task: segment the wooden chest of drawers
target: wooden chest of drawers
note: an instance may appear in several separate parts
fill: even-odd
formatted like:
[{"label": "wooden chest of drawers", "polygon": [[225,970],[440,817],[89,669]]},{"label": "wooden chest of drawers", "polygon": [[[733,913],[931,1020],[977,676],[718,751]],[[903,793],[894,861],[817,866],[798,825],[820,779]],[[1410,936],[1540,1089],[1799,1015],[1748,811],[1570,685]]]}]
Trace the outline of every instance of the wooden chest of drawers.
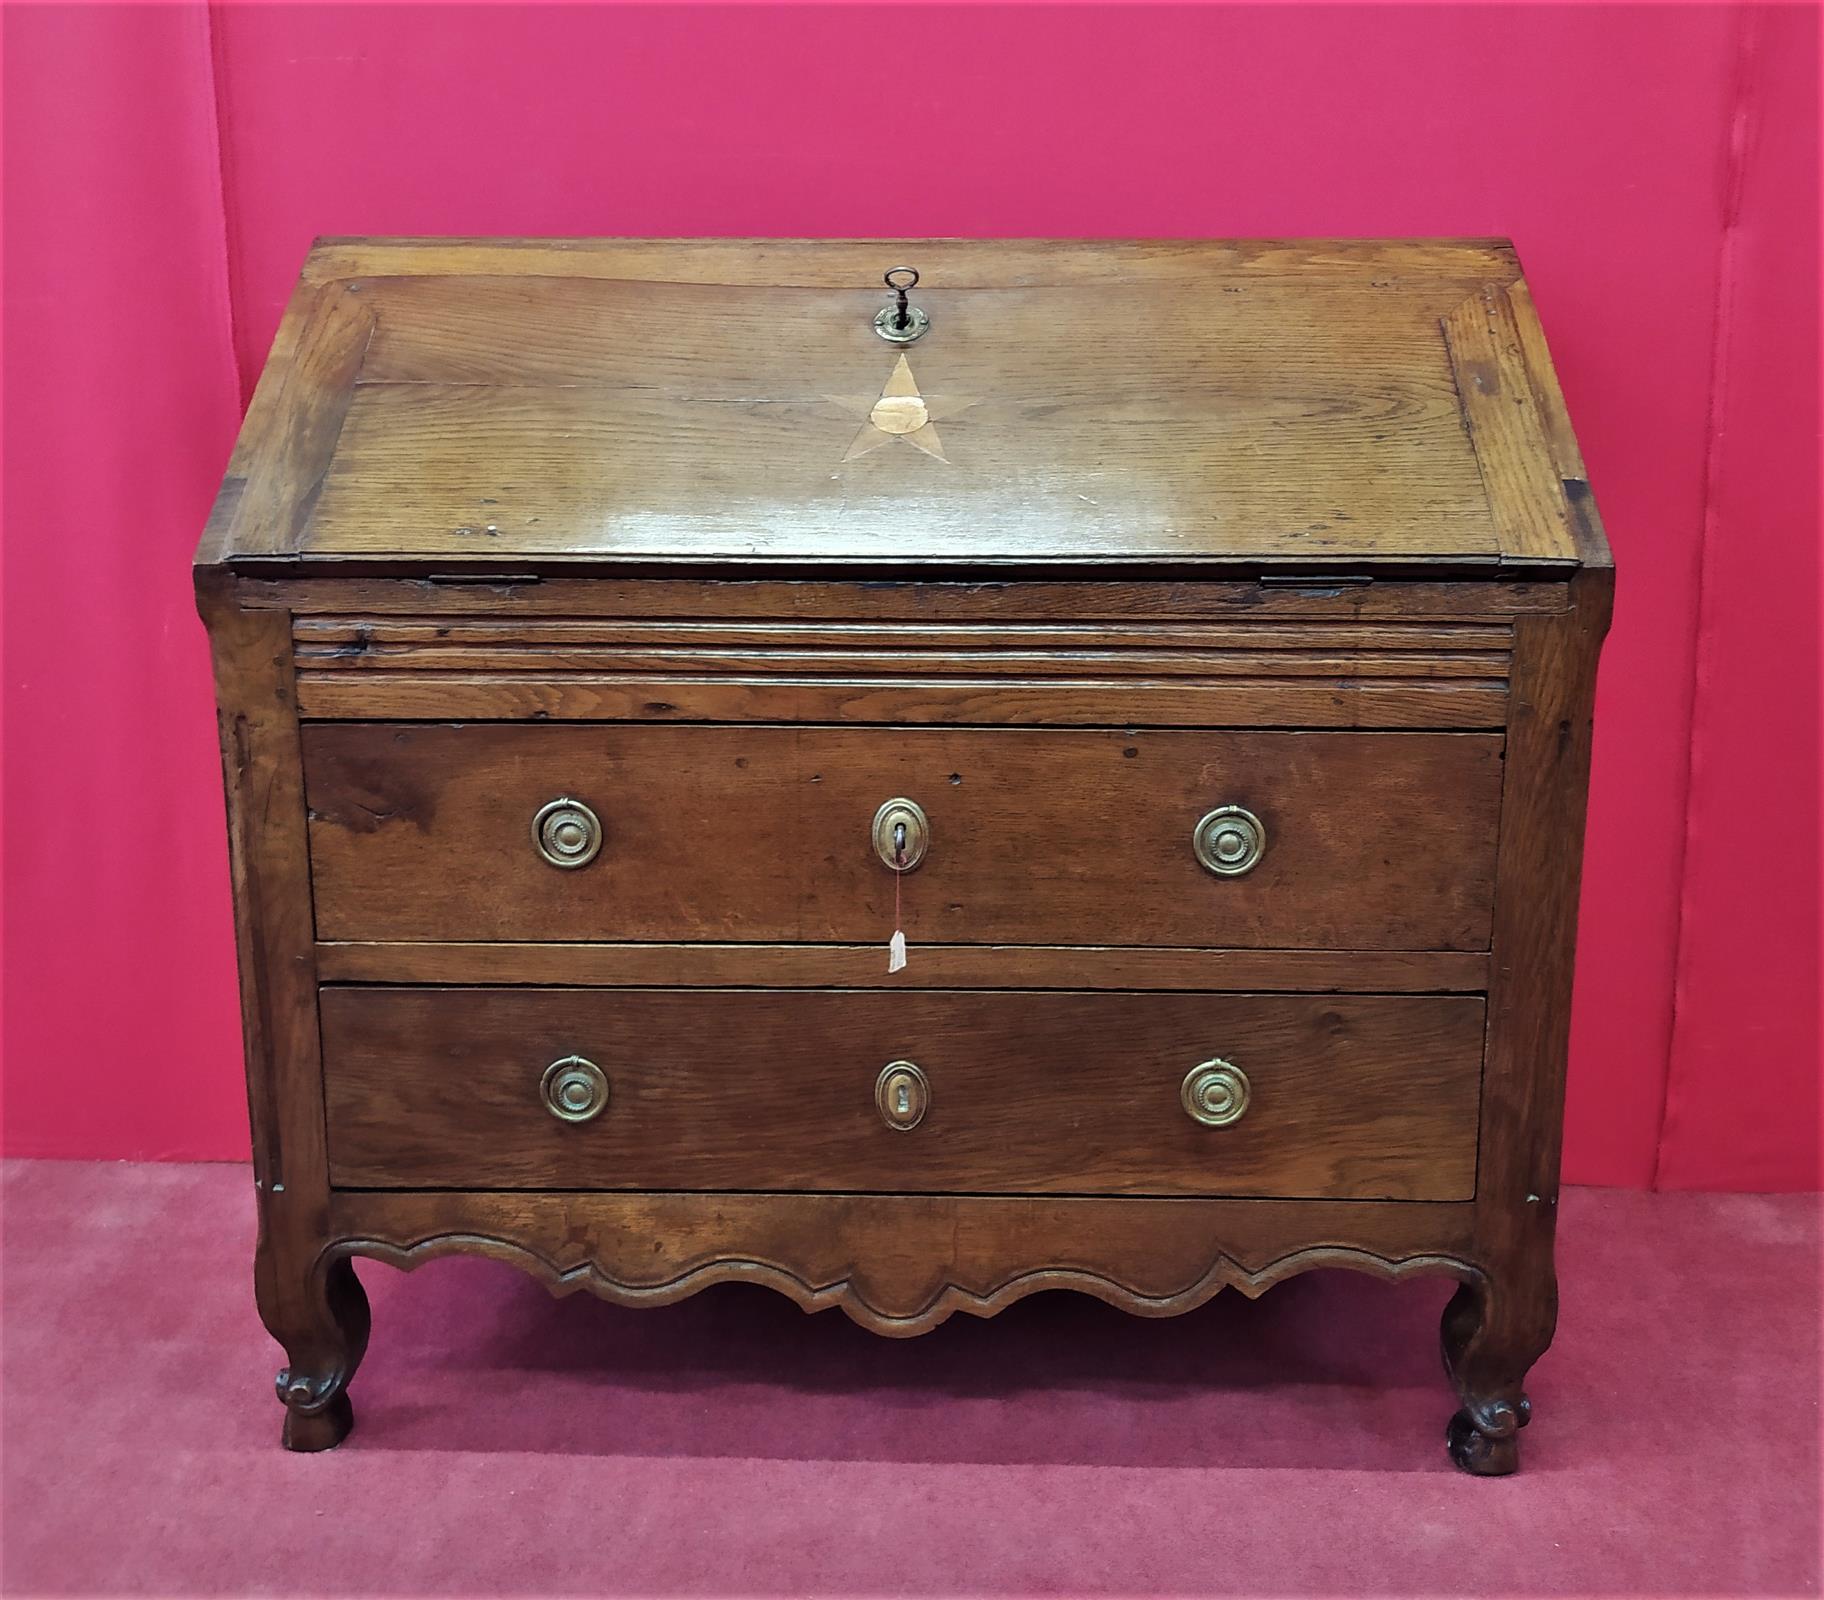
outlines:
[{"label": "wooden chest of drawers", "polygon": [[1159,1316],[1322,1265],[1458,1279],[1443,1329],[1453,1460],[1476,1473],[1513,1470],[1525,1376],[1554,1329],[1553,1222],[1592,687],[1613,573],[1542,337],[1511,249],[1497,242],[1218,244],[448,242],[321,242],[287,311],[196,564],[216,662],[259,1207],[258,1307],[288,1361],[277,1384],[293,1449],[338,1443],[369,1324],[354,1257],[409,1267],[452,1250],[484,1253],[632,1306],[740,1278],[902,1336],[1058,1287]]}]

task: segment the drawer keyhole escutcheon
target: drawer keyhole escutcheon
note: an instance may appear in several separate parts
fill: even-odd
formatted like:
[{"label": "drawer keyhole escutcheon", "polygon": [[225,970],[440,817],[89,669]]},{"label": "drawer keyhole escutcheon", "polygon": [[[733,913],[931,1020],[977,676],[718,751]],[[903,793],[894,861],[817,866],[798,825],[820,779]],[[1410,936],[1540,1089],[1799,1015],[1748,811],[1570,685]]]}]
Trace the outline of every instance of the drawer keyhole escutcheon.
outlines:
[{"label": "drawer keyhole escutcheon", "polygon": [[1193,847],[1199,863],[1212,873],[1224,876],[1238,876],[1251,870],[1262,858],[1266,844],[1265,829],[1257,816],[1240,806],[1228,805],[1210,811],[1198,823],[1193,834]]},{"label": "drawer keyhole escutcheon", "polygon": [[1181,1088],[1181,1101],[1188,1115],[1197,1122],[1212,1127],[1228,1126],[1239,1121],[1246,1112],[1250,1101],[1251,1087],[1248,1078],[1242,1070],[1226,1060],[1214,1058],[1195,1067],[1186,1075]]},{"label": "drawer keyhole escutcheon", "polygon": [[930,841],[930,828],[926,815],[917,803],[899,796],[883,803],[874,816],[871,832],[874,851],[884,865],[896,872],[913,871],[925,857]]},{"label": "drawer keyhole escutcheon", "polygon": [[585,1123],[599,1116],[608,1106],[610,1095],[609,1083],[603,1070],[591,1061],[579,1056],[569,1056],[552,1062],[545,1070],[541,1083],[541,1095],[546,1108],[560,1120],[572,1123]]},{"label": "drawer keyhole escutcheon", "polygon": [[602,845],[603,831],[599,817],[586,803],[567,797],[559,797],[542,806],[533,819],[533,838],[540,855],[550,865],[563,869],[581,868],[595,859]]},{"label": "drawer keyhole escutcheon", "polygon": [[886,1125],[897,1131],[910,1131],[918,1126],[930,1106],[930,1088],[926,1076],[916,1064],[902,1060],[891,1062],[883,1068],[876,1082],[875,1098],[877,1107]]}]

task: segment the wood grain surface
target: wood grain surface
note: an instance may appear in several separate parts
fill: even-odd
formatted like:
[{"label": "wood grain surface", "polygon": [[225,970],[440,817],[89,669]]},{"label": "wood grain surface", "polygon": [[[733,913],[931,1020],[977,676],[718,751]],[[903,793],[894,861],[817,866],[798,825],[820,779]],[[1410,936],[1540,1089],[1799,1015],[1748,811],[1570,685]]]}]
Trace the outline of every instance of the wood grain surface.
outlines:
[{"label": "wood grain surface", "polygon": [[[1532,387],[1505,291],[1517,274],[1501,246],[1111,244],[1054,251],[917,242],[758,245],[731,271],[733,251],[655,242],[584,247],[523,241],[520,249],[348,244],[326,248],[298,291],[311,308],[296,338],[280,403],[309,426],[281,428],[251,453],[248,493],[211,537],[209,558],[454,559],[626,562],[1015,565],[1040,559],[1151,564],[1574,563],[1579,553],[1553,448],[1556,398]],[[902,356],[942,447],[856,451],[856,403],[893,385]],[[875,335],[885,266],[923,260],[917,294],[932,331],[902,351]],[[1502,338],[1483,351],[1465,304],[1500,312]],[[1506,364],[1518,380],[1493,399],[1483,379]],[[1524,396],[1531,410],[1520,428],[1507,401]],[[359,302],[359,338],[342,307]]]},{"label": "wood grain surface", "polygon": [[[317,929],[322,939],[886,941],[898,922],[916,942],[1475,950],[1487,948],[1503,742],[1498,735],[725,727],[311,724],[303,735]],[[1248,807],[1266,827],[1266,854],[1246,876],[1216,877],[1195,860],[1191,834],[1205,813],[1223,804]],[[556,870],[538,856],[530,829],[539,807],[563,795],[588,803],[604,825],[601,854],[581,870]],[[931,850],[901,882],[874,854],[869,833],[877,807],[898,795],[917,801],[930,817]]]},{"label": "wood grain surface", "polygon": [[[338,1186],[1191,1194],[1462,1201],[1473,1194],[1483,1006],[1479,998],[963,993],[372,989],[327,988],[321,994],[331,1175]],[[1191,1120],[1178,1098],[1187,1071],[1216,1056],[1240,1066],[1252,1083],[1252,1101],[1239,1123],[1215,1129]],[[575,1126],[553,1117],[538,1095],[547,1063],[583,1055],[605,1071],[613,1099],[599,1119]],[[897,1059],[914,1060],[931,1082],[931,1108],[912,1131],[888,1128],[873,1103],[877,1074]]]}]

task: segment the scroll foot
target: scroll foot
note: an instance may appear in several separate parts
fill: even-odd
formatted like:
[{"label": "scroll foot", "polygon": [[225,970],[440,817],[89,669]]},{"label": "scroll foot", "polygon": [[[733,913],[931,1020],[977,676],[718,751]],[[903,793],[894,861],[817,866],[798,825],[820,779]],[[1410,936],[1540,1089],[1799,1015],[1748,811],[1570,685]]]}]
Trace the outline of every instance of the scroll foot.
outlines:
[{"label": "scroll foot", "polygon": [[289,1363],[278,1375],[275,1388],[286,1410],[281,1442],[290,1450],[305,1452],[328,1450],[340,1444],[353,1426],[353,1411],[346,1390],[365,1351],[370,1325],[369,1305],[351,1263],[344,1258],[307,1273],[278,1308],[285,1315],[267,1314],[268,1328],[286,1349]]},{"label": "scroll foot", "polygon": [[1504,1476],[1519,1468],[1518,1433],[1530,1420],[1531,1406],[1522,1386],[1528,1370],[1549,1344],[1556,1317],[1556,1285],[1549,1271],[1538,1281],[1496,1284],[1488,1280],[1460,1287],[1445,1310],[1441,1333],[1444,1365],[1462,1405],[1446,1426],[1446,1440],[1451,1461],[1460,1469],[1477,1476]]}]

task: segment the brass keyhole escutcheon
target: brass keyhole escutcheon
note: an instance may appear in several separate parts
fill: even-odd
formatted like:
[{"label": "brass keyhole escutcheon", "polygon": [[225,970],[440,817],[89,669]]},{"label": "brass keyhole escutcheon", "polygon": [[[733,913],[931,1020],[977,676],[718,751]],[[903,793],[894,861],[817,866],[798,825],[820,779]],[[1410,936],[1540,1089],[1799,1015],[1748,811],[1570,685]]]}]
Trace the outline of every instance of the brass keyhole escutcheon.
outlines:
[{"label": "brass keyhole escutcheon", "polygon": [[876,1083],[875,1097],[877,1108],[887,1126],[897,1131],[910,1131],[918,1126],[930,1106],[930,1088],[926,1076],[916,1064],[902,1060],[891,1062],[882,1069]]},{"label": "brass keyhole escutcheon", "polygon": [[1241,806],[1225,805],[1209,812],[1197,823],[1193,836],[1194,852],[1200,864],[1212,873],[1224,876],[1239,876],[1253,869],[1265,854],[1266,834],[1260,819]]},{"label": "brass keyhole escutcheon", "polygon": [[871,832],[874,851],[884,865],[897,872],[912,872],[922,861],[930,844],[930,827],[926,815],[916,802],[903,798],[890,799],[881,805],[874,817]]},{"label": "brass keyhole escutcheon", "polygon": [[1192,1119],[1207,1126],[1222,1127],[1237,1123],[1247,1111],[1251,1097],[1251,1086],[1246,1075],[1240,1068],[1221,1058],[1214,1058],[1191,1069],[1181,1084],[1181,1104]]},{"label": "brass keyhole escutcheon", "polygon": [[609,1106],[610,1088],[605,1073],[594,1062],[579,1056],[569,1056],[552,1062],[545,1070],[541,1082],[541,1096],[548,1111],[560,1120],[572,1123],[588,1122],[601,1114]]},{"label": "brass keyhole escutcheon", "polygon": [[594,810],[581,801],[561,796],[547,803],[534,816],[532,829],[535,845],[543,859],[552,866],[564,869],[575,869],[588,865],[599,853],[603,839],[602,823]]}]

